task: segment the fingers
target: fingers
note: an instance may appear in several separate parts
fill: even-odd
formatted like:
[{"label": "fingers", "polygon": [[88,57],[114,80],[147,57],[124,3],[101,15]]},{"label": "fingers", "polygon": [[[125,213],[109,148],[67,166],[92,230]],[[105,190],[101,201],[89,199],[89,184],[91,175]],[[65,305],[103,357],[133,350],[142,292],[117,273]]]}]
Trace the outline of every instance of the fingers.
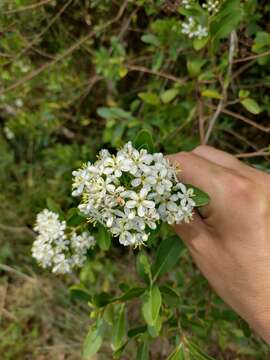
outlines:
[{"label": "fingers", "polygon": [[225,152],[206,145],[200,145],[191,152],[197,155],[218,165],[222,166],[226,168],[235,170],[240,171],[246,168],[246,165],[237,159],[233,156]]},{"label": "fingers", "polygon": [[222,181],[223,173],[225,169],[193,153],[187,153],[183,152],[176,154],[168,156],[169,160],[181,169],[179,176],[180,181],[196,186],[210,195],[211,201],[209,205],[203,208],[203,217],[209,217],[214,210],[216,210],[219,205],[220,201],[220,197],[222,189]]}]

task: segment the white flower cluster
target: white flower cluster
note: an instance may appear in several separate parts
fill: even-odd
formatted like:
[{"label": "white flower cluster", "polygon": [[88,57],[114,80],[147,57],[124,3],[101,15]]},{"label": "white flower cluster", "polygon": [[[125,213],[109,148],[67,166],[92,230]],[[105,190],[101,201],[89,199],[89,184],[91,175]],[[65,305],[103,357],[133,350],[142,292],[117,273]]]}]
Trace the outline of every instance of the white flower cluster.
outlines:
[{"label": "white flower cluster", "polygon": [[187,22],[182,23],[182,33],[187,35],[190,38],[196,38],[201,39],[208,36],[208,32],[207,28],[196,22],[193,17],[189,16]]},{"label": "white flower cluster", "polygon": [[201,6],[204,8],[208,11],[208,13],[212,14],[216,14],[219,10],[220,6],[220,0],[208,0]]},{"label": "white flower cluster", "polygon": [[177,181],[176,170],[161,153],[150,154],[144,149],[136,150],[129,141],[116,155],[111,155],[107,150],[103,150],[99,153],[97,161],[93,164],[89,163],[80,169],[73,172],[74,178],[72,196],[81,196],[82,201],[78,209],[87,216],[94,223],[99,222],[108,229],[113,236],[119,237],[119,242],[125,246],[130,245],[137,246],[147,241],[150,229],[155,229],[159,220],[172,224],[184,221],[188,222],[192,217],[192,212],[196,202],[192,199],[194,190]]},{"label": "white flower cluster", "polygon": [[69,273],[73,268],[82,266],[86,259],[87,250],[95,245],[95,240],[93,236],[90,236],[88,232],[84,232],[80,234],[76,234],[73,230],[69,237],[66,233],[67,228],[65,220],[60,222],[59,215],[47,209],[45,209],[37,215],[36,224],[34,229],[38,234],[36,239],[33,244],[32,251],[33,256],[43,268],[52,268],[52,272],[57,273]]},{"label": "white flower cluster", "polygon": [[[182,24],[182,33],[186,35],[190,38],[196,38],[201,39],[208,36],[208,31],[207,27],[204,26],[197,21],[194,17],[190,16],[186,19],[188,20]],[[206,0],[206,2],[202,4],[202,8],[206,9],[207,11],[210,15],[214,15],[218,13],[222,0]],[[182,1],[182,5],[186,10],[190,9],[197,4],[192,0],[184,0]]]},{"label": "white flower cluster", "polygon": [[190,9],[192,7],[192,3],[194,3],[190,0],[182,0],[182,6],[186,9]]},{"label": "white flower cluster", "polygon": [[[208,13],[212,14],[216,14],[219,10],[222,0],[206,0],[206,2],[202,4],[202,7],[207,10]],[[196,4],[195,0],[182,0],[182,6],[186,9],[190,9],[194,6],[196,6]]]}]

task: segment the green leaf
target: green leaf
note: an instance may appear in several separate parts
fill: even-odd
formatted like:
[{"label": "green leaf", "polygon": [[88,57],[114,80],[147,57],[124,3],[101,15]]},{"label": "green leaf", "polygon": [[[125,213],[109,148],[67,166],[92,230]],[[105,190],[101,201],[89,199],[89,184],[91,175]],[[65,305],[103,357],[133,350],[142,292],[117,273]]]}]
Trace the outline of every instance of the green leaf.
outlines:
[{"label": "green leaf", "polygon": [[209,204],[210,200],[211,200],[209,195],[200,189],[194,186],[189,184],[185,184],[187,188],[192,188],[194,191],[194,195],[193,200],[195,201],[196,207],[199,207],[204,206]]},{"label": "green leaf", "polygon": [[139,150],[142,149],[146,149],[148,152],[153,153],[154,151],[154,145],[152,136],[150,132],[146,130],[141,130],[137,135],[133,143],[134,147]]},{"label": "green leaf", "polygon": [[206,89],[202,91],[201,95],[204,97],[206,97],[216,99],[221,99],[223,98],[221,94],[218,91],[214,89]]},{"label": "green leaf", "polygon": [[149,289],[144,295],[143,300],[142,310],[143,316],[147,324],[151,326],[155,326],[155,324],[158,318],[161,306],[161,304],[162,300],[160,291],[158,287],[158,286],[155,285]]},{"label": "green leaf", "polygon": [[193,40],[193,48],[198,51],[199,50],[206,46],[209,40],[209,38],[207,37],[203,37],[205,38],[199,39],[197,38]]},{"label": "green leaf", "polygon": [[113,353],[113,358],[116,359],[120,359],[123,353],[123,352],[128,344],[129,341],[126,341],[124,344]]},{"label": "green leaf", "polygon": [[102,344],[102,331],[103,323],[101,322],[95,326],[90,327],[90,328],[84,341],[83,348],[83,358],[88,360],[94,355],[98,352]]},{"label": "green leaf", "polygon": [[238,97],[242,99],[247,98],[249,96],[250,92],[249,90],[241,89],[240,91],[239,89]]},{"label": "green leaf", "polygon": [[243,105],[246,110],[253,114],[258,114],[262,111],[260,107],[257,102],[254,99],[248,98],[241,100],[241,104]]},{"label": "green leaf", "polygon": [[89,301],[91,301],[91,295],[83,285],[74,285],[69,288],[70,294],[73,299],[76,299],[88,302]]},{"label": "green leaf", "polygon": [[147,283],[148,283],[151,281],[152,277],[151,270],[151,266],[149,260],[147,256],[144,252],[140,252],[137,257],[136,266],[137,272],[140,277]]},{"label": "green leaf", "polygon": [[270,33],[263,31],[258,31],[255,38],[254,43],[252,47],[252,51],[258,53],[263,52],[269,50],[270,46]]},{"label": "green leaf", "polygon": [[212,38],[217,41],[228,36],[231,31],[236,30],[238,25],[243,17],[243,13],[242,9],[240,5],[240,0],[228,0],[223,3],[219,12],[215,17],[210,27],[210,33]]},{"label": "green leaf", "polygon": [[107,231],[105,227],[100,225],[99,228],[97,238],[97,242],[100,248],[105,251],[109,250],[109,249],[111,245],[111,240],[112,238],[108,231]]},{"label": "green leaf", "polygon": [[191,58],[187,60],[187,68],[190,76],[194,77],[199,75],[201,71],[202,66],[206,63],[206,61],[205,59],[195,58]]},{"label": "green leaf", "polygon": [[119,297],[114,300],[121,301],[126,301],[131,300],[135,298],[137,298],[143,294],[145,290],[145,288],[139,287],[136,287],[129,289],[126,293]]},{"label": "green leaf", "polygon": [[173,308],[177,307],[179,304],[179,294],[171,287],[167,285],[164,285],[160,287],[160,289],[162,296],[163,302],[167,305]]},{"label": "green leaf", "polygon": [[169,356],[166,360],[185,360],[185,355],[184,350],[182,342]]},{"label": "green leaf", "polygon": [[114,351],[116,351],[120,348],[122,347],[125,342],[125,334],[126,336],[125,327],[126,322],[125,317],[125,306],[123,303],[120,308],[118,315],[117,313],[117,318],[115,319],[112,330],[112,346]]},{"label": "green leaf", "polygon": [[138,347],[136,358],[136,360],[148,360],[149,358],[149,342],[146,340],[142,342]]},{"label": "green leaf", "polygon": [[215,360],[215,359],[209,356],[193,342],[190,340],[188,340],[187,343],[188,348],[191,355],[194,356],[194,359],[199,360]]},{"label": "green leaf", "polygon": [[68,226],[73,227],[77,226],[84,222],[85,222],[85,218],[81,216],[80,215],[78,209],[79,208],[72,208],[68,210],[66,222]]},{"label": "green leaf", "polygon": [[153,325],[148,325],[147,329],[148,331],[148,332],[152,338],[155,338],[159,336],[162,326],[162,318],[163,317],[159,316],[158,317]]},{"label": "green leaf", "polygon": [[158,251],[157,249],[156,259],[154,263],[152,268],[153,278],[155,279],[160,276],[161,276],[173,268],[177,263],[180,257],[181,253],[183,249],[183,245],[179,239],[179,237],[174,235],[167,239],[164,239],[159,246]]},{"label": "green leaf", "polygon": [[57,214],[62,215],[63,215],[63,213],[61,208],[52,198],[48,198],[46,199],[46,203],[48,210],[49,210]]},{"label": "green leaf", "polygon": [[156,106],[160,105],[160,100],[157,94],[148,92],[142,92],[138,94],[139,98],[140,98],[146,103],[151,105]]},{"label": "green leaf", "polygon": [[160,97],[163,103],[166,104],[170,103],[179,93],[179,89],[175,88],[173,88],[171,89],[166,90],[162,93],[161,93]]},{"label": "green leaf", "polygon": [[133,118],[132,114],[120,108],[116,107],[108,108],[110,107],[101,107],[97,109],[97,114],[101,117],[107,120],[112,119],[113,119],[132,120]]},{"label": "green leaf", "polygon": [[102,292],[100,293],[95,295],[92,299],[91,303],[92,303],[94,307],[101,308],[114,301],[112,295],[108,293],[104,292]]},{"label": "green leaf", "polygon": [[160,45],[160,41],[159,40],[155,35],[151,34],[146,34],[141,37],[141,39],[143,42],[151,45],[158,46]]},{"label": "green leaf", "polygon": [[139,335],[144,334],[147,330],[147,326],[143,325],[145,326],[142,326],[130,329],[128,332],[128,336],[129,338],[133,338]]}]

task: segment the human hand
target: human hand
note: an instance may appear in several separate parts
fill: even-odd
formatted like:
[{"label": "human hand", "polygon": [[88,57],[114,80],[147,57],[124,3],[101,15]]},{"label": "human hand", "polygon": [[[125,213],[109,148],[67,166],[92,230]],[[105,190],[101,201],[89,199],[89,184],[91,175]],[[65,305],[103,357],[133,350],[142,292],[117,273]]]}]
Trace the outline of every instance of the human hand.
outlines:
[{"label": "human hand", "polygon": [[212,287],[226,303],[232,307],[238,314],[244,318],[257,333],[270,343],[270,175],[248,166],[226,153],[207,146],[200,146],[190,153],[184,152],[168,156],[171,162],[177,164],[183,171],[178,176],[183,182],[193,184],[209,194],[211,198],[210,204],[200,210],[200,214],[196,213],[192,222],[175,226],[175,230],[183,239],[190,251],[195,262]]}]

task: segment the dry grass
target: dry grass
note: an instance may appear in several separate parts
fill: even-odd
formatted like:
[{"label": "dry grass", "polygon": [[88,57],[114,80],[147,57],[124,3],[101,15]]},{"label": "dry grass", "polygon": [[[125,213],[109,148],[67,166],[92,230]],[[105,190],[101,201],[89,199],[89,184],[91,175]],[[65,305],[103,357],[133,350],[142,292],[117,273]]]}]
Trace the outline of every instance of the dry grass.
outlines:
[{"label": "dry grass", "polygon": [[0,358],[3,360],[12,360],[16,359],[31,360],[77,360],[81,359],[81,343],[87,327],[89,323],[87,309],[71,302],[69,298],[67,287],[61,280],[48,278],[41,276],[29,276],[22,273],[2,270],[2,277],[0,285]]}]

